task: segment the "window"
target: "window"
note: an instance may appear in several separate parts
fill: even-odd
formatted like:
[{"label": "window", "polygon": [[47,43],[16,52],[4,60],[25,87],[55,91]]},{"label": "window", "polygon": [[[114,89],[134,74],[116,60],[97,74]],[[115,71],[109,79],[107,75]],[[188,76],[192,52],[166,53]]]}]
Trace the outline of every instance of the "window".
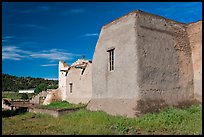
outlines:
[{"label": "window", "polygon": [[69,83],[70,91],[70,93],[72,93],[73,83]]},{"label": "window", "polygon": [[111,49],[107,51],[109,55],[109,69],[110,71],[114,70],[114,49]]}]

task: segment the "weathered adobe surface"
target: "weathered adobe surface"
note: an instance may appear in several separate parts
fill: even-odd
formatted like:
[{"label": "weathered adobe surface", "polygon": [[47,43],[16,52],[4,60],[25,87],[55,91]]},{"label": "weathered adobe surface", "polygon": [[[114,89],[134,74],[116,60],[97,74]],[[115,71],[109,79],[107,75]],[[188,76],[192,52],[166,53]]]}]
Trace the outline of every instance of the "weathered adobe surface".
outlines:
[{"label": "weathered adobe surface", "polygon": [[[87,63],[84,69],[82,68],[72,68],[69,70],[67,80],[66,78],[67,83],[68,84],[66,84],[68,88],[66,88],[66,100],[71,103],[77,103],[75,104],[84,103],[88,103],[90,101],[92,94],[92,75],[91,71],[92,65],[91,63]],[[72,88],[72,92],[70,92],[70,89],[69,84],[71,83],[73,84]]]},{"label": "weathered adobe surface", "polygon": [[194,74],[194,98],[199,101],[201,102],[202,100],[202,21],[198,21],[198,22],[188,24],[187,29],[189,39],[192,52],[192,58]]},{"label": "weathered adobe surface", "polygon": [[[137,20],[134,28],[131,28],[136,30],[136,39],[137,53],[139,62],[136,67],[139,67],[137,75],[138,79],[138,83],[140,90],[135,92],[139,92],[139,98],[133,98],[128,101],[117,99],[112,98],[112,102],[110,98],[92,99],[88,107],[92,110],[103,110],[113,115],[118,114],[122,115],[133,116],[133,111],[135,116],[144,113],[158,111],[170,105],[171,106],[183,107],[188,106],[191,104],[197,103],[194,99],[193,82],[193,69],[191,57],[191,48],[188,36],[186,24],[174,21],[158,16],[139,11],[134,11],[104,26],[103,26],[100,37],[98,43],[103,42],[101,38],[105,30],[111,29],[115,27],[125,21],[123,21],[136,13],[135,19]],[[127,111],[124,107],[129,109]],[[97,51],[97,48],[94,50]]]},{"label": "weathered adobe surface", "polygon": [[191,58],[191,49],[189,43],[188,36],[186,30],[186,25],[182,23],[179,23],[162,18],[150,16],[151,15],[144,13],[146,14],[139,14],[137,18],[140,18],[138,22],[136,22],[138,35],[138,44],[139,53],[138,51],[139,60],[139,64],[140,69],[137,69],[140,71],[139,75],[139,84],[142,92],[141,93],[142,98],[160,99],[165,101],[168,105],[175,105],[180,101],[189,100],[193,95],[193,72]]},{"label": "weathered adobe surface", "polygon": [[[65,100],[71,103],[77,103],[75,104],[82,103],[86,103],[91,99],[92,91],[92,71],[91,73],[92,67],[92,62],[88,60],[80,59],[79,59],[70,66],[68,66],[65,62],[61,61],[59,63],[59,91],[56,92],[58,92],[61,99],[61,100]],[[70,90],[70,84],[72,84],[72,93]]]},{"label": "weathered adobe surface", "polygon": [[43,105],[47,105],[51,103],[52,102],[54,102],[61,101],[61,97],[60,92],[61,94],[59,87],[58,89],[50,90],[52,91],[47,91],[48,93],[45,100],[44,99]]},{"label": "weathered adobe surface", "polygon": [[157,111],[167,106],[174,106],[181,107],[188,106],[197,102],[193,100],[194,93],[193,88],[193,70],[191,56],[191,49],[188,37],[187,30],[187,24],[180,23],[163,18],[162,17],[154,16],[145,13],[137,15],[140,19],[136,22],[138,47],[139,69],[138,77],[139,77],[138,81],[140,89],[140,99],[137,101],[136,110],[140,110],[140,113],[152,112]]}]

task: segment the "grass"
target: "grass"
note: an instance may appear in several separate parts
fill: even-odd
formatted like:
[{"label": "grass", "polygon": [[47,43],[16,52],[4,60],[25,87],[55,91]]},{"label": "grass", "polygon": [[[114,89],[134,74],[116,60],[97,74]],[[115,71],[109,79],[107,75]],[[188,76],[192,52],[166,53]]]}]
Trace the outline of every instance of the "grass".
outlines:
[{"label": "grass", "polygon": [[202,134],[202,120],[201,105],[195,105],[185,109],[168,108],[158,113],[147,114],[141,117],[137,118],[130,118],[119,116],[111,116],[104,112],[100,111],[92,112],[84,108],[83,108],[78,111],[71,113],[63,115],[57,118],[44,114],[36,114],[27,112],[22,114],[3,118],[3,131],[3,135],[11,135],[15,134],[20,135],[40,134],[47,135],[55,134],[56,135],[88,135],[96,135],[100,134],[104,135],[125,134],[161,134],[176,134],[193,135]]},{"label": "grass", "polygon": [[[17,100],[17,99],[21,99],[21,93],[15,92],[2,92],[2,98],[7,98]],[[27,93],[28,97],[30,98],[36,94],[34,93]]]},{"label": "grass", "polygon": [[85,104],[73,104],[66,101],[61,101],[63,102],[53,102],[48,105],[43,105],[39,107],[42,108],[49,108],[47,109],[52,108],[61,108],[59,109],[68,108],[76,108],[85,106]]}]

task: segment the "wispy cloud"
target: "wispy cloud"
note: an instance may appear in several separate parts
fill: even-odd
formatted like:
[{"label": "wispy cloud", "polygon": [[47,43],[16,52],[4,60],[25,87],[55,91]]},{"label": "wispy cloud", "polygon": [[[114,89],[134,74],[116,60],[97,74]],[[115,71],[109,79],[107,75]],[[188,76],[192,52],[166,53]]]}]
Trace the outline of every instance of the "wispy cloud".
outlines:
[{"label": "wispy cloud", "polygon": [[86,11],[83,9],[73,9],[69,11],[72,13],[84,13]]},{"label": "wispy cloud", "polygon": [[31,9],[17,10],[13,10],[14,12],[23,14],[27,14],[36,13],[50,11],[52,8],[49,6],[38,6],[38,7]]},{"label": "wispy cloud", "polygon": [[31,53],[27,51],[24,51],[15,46],[3,46],[2,49],[2,59],[4,60],[8,59],[6,60],[21,60],[23,58],[27,58],[26,54],[27,54]]},{"label": "wispy cloud", "polygon": [[53,49],[49,50],[46,50],[36,53],[31,54],[30,56],[33,58],[42,58],[52,60],[71,60],[73,56],[79,56],[79,55],[71,53],[68,53],[63,51],[59,49]]},{"label": "wispy cloud", "polygon": [[87,11],[83,9],[71,9],[69,10],[63,11],[62,13],[66,15],[69,14],[78,14],[85,13]]},{"label": "wispy cloud", "polygon": [[[25,50],[18,48],[20,47],[14,46],[3,46],[2,49],[2,59],[5,60],[18,60],[35,58],[36,59],[46,59],[52,61],[64,60],[68,61],[73,59],[73,57],[77,56],[81,56],[81,55],[70,53],[62,49],[54,49],[39,51],[36,52],[32,51]],[[43,66],[47,65],[49,64],[46,64]]]},{"label": "wispy cloud", "polygon": [[13,36],[7,36],[3,37],[3,39],[11,39],[16,37]]},{"label": "wispy cloud", "polygon": [[40,6],[36,8],[40,9],[38,10],[45,11],[50,11],[52,8],[49,6]]},{"label": "wispy cloud", "polygon": [[100,34],[96,33],[88,33],[83,36],[87,37],[94,36],[98,36]]},{"label": "wispy cloud", "polygon": [[25,27],[27,27],[39,29],[46,29],[46,27],[34,24],[23,24],[20,26]]},{"label": "wispy cloud", "polygon": [[2,42],[8,42],[12,39],[16,37],[12,36],[5,36],[3,37],[2,38]]},{"label": "wispy cloud", "polygon": [[59,65],[57,64],[44,64],[40,66],[46,67],[55,66]]}]

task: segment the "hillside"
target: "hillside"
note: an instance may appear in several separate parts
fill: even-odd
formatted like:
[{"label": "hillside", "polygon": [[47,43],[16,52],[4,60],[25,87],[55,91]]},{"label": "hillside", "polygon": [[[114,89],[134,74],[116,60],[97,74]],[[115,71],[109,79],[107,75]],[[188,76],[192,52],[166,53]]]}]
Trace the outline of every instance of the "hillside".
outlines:
[{"label": "hillside", "polygon": [[34,88],[37,88],[35,87],[42,83],[47,85],[51,88],[57,88],[58,86],[58,80],[48,80],[41,78],[24,77],[20,77],[14,76],[7,74],[2,74],[2,89],[3,93],[5,91],[11,91],[18,92],[18,90]]}]

